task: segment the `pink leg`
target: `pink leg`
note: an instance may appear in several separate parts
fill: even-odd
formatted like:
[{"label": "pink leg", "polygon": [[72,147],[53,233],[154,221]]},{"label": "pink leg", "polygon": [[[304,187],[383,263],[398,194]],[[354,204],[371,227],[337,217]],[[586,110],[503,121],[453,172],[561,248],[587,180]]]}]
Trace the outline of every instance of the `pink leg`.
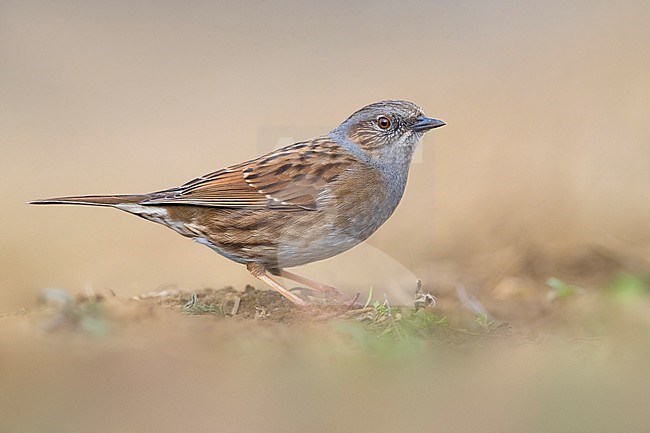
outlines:
[{"label": "pink leg", "polygon": [[270,286],[293,303],[300,306],[305,306],[308,304],[296,295],[285,288],[279,283],[273,279],[269,276],[267,271],[262,265],[255,263],[248,263],[247,268],[252,275]]}]

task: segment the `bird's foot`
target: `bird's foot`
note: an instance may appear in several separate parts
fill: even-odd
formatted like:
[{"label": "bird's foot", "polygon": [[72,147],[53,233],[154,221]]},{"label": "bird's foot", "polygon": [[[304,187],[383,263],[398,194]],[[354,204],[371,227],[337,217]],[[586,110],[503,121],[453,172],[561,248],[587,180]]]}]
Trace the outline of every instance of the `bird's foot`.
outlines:
[{"label": "bird's foot", "polygon": [[334,287],[326,285],[320,285],[316,287],[295,287],[288,290],[297,293],[300,298],[307,302],[313,299],[318,300],[323,303],[329,305],[344,305],[350,308],[354,308],[358,307],[357,300],[360,294],[359,292],[352,298],[343,293]]}]

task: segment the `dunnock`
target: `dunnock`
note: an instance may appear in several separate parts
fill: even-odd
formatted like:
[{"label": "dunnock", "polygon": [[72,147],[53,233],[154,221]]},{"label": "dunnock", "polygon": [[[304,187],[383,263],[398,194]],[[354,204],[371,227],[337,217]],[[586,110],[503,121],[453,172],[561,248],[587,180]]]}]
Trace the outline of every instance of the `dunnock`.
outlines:
[{"label": "dunnock", "polygon": [[64,197],[33,201],[32,204],[76,204],[114,207],[166,226],[181,234],[209,247],[225,257],[242,264],[257,278],[271,286],[295,304],[305,305],[305,301],[276,281],[271,275],[284,277],[317,290],[327,297],[342,301],[346,298],[333,287],[290,273],[284,269],[328,258],[350,249],[367,238],[388,219],[397,206],[404,192],[411,160],[416,146],[426,131],[445,125],[442,121],[426,117],[419,107],[408,101],[384,101],[369,105],[356,112],[328,134],[312,140],[295,143],[254,159],[219,170],[195,179],[179,187],[148,194]]}]

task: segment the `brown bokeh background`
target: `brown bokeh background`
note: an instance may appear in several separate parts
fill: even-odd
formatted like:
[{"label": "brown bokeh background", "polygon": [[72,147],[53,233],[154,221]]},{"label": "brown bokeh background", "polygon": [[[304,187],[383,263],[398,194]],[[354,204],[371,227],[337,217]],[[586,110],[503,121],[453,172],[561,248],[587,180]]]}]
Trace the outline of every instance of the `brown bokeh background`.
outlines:
[{"label": "brown bokeh background", "polygon": [[173,283],[185,287],[241,285],[251,280],[244,269],[164,228],[116,211],[95,208],[26,206],[27,200],[59,195],[143,192],[174,186],[207,172],[255,156],[291,138],[299,140],[327,131],[365,104],[388,98],[410,99],[449,125],[426,136],[412,170],[406,195],[393,218],[365,245],[341,256],[305,268],[304,273],[352,290],[391,284],[399,290],[417,277],[431,280],[436,259],[474,255],[507,246],[559,244],[566,248],[607,238],[642,250],[650,244],[650,29],[650,4],[644,1],[612,2],[348,2],[292,4],[288,2],[228,3],[206,2],[20,2],[0,2],[0,179],[3,207],[0,228],[0,312],[31,303],[42,288],[57,287],[73,292],[110,287],[124,297]]},{"label": "brown bokeh background", "polygon": [[[362,1],[356,2],[0,1],[0,242],[0,406],[0,431],[231,432],[431,431],[472,432],[646,432],[650,321],[647,279],[650,261],[650,3],[646,1]],[[242,293],[239,300],[255,311],[256,320],[213,314],[194,315],[190,294],[217,294],[202,287],[242,286],[252,281],[245,269],[163,227],[114,210],[83,207],[37,207],[24,204],[31,199],[62,195],[145,192],[169,187],[284,144],[327,132],[362,105],[388,98],[410,99],[449,125],[426,135],[413,165],[405,197],[396,213],[368,242],[340,256],[302,268],[301,273],[355,291],[389,297],[392,304],[411,301],[416,278],[439,299],[437,305],[419,311],[434,322],[410,322],[410,310],[394,310],[382,323],[359,317],[324,322],[316,309],[284,316]],[[134,295],[169,286],[166,296],[127,300]],[[618,285],[608,281],[623,270]]]}]

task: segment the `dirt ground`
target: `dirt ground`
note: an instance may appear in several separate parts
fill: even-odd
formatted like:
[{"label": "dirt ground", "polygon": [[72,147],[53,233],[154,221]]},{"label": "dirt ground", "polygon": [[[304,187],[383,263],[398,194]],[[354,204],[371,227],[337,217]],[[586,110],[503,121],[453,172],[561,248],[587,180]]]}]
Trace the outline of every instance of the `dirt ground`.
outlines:
[{"label": "dirt ground", "polygon": [[45,290],[33,306],[0,315],[0,431],[58,432],[63,431],[168,432],[409,431],[645,432],[650,422],[647,412],[648,363],[650,359],[650,268],[642,255],[591,247],[565,255],[547,255],[531,249],[517,255],[504,252],[473,262],[437,263],[436,281],[429,288],[414,283],[412,304],[399,306],[377,293],[369,301],[365,292],[354,307],[322,304],[313,299],[311,307],[296,307],[275,292],[254,287],[210,289],[164,287],[126,300],[109,291],[73,295],[59,290]]},{"label": "dirt ground", "polygon": [[[413,285],[413,301],[407,305],[392,305],[389,296],[374,293],[359,293],[354,305],[335,305],[329,300],[313,297],[301,287],[292,289],[311,304],[307,307],[296,307],[275,291],[248,285],[240,290],[232,287],[219,288],[183,288],[169,285],[128,299],[120,299],[112,289],[73,296],[63,291],[45,289],[32,308],[22,310],[16,314],[52,316],[52,323],[45,327],[50,331],[77,325],[76,321],[90,308],[100,308],[116,320],[138,320],[157,311],[168,310],[183,315],[207,315],[227,319],[239,319],[299,326],[335,319],[357,319],[379,304],[409,310],[422,307],[453,324],[465,326],[481,315],[490,321],[529,330],[560,326],[575,319],[564,315],[567,309],[573,309],[608,294],[617,296],[614,292],[627,289],[616,285],[637,283],[643,293],[650,270],[650,265],[643,256],[629,254],[623,257],[620,252],[592,246],[561,256],[552,256],[533,249],[513,255],[507,250],[490,258],[495,263],[486,263],[484,258],[471,262],[441,262],[436,265],[435,281],[427,288],[417,281]],[[4,313],[5,318],[15,314]]]}]

